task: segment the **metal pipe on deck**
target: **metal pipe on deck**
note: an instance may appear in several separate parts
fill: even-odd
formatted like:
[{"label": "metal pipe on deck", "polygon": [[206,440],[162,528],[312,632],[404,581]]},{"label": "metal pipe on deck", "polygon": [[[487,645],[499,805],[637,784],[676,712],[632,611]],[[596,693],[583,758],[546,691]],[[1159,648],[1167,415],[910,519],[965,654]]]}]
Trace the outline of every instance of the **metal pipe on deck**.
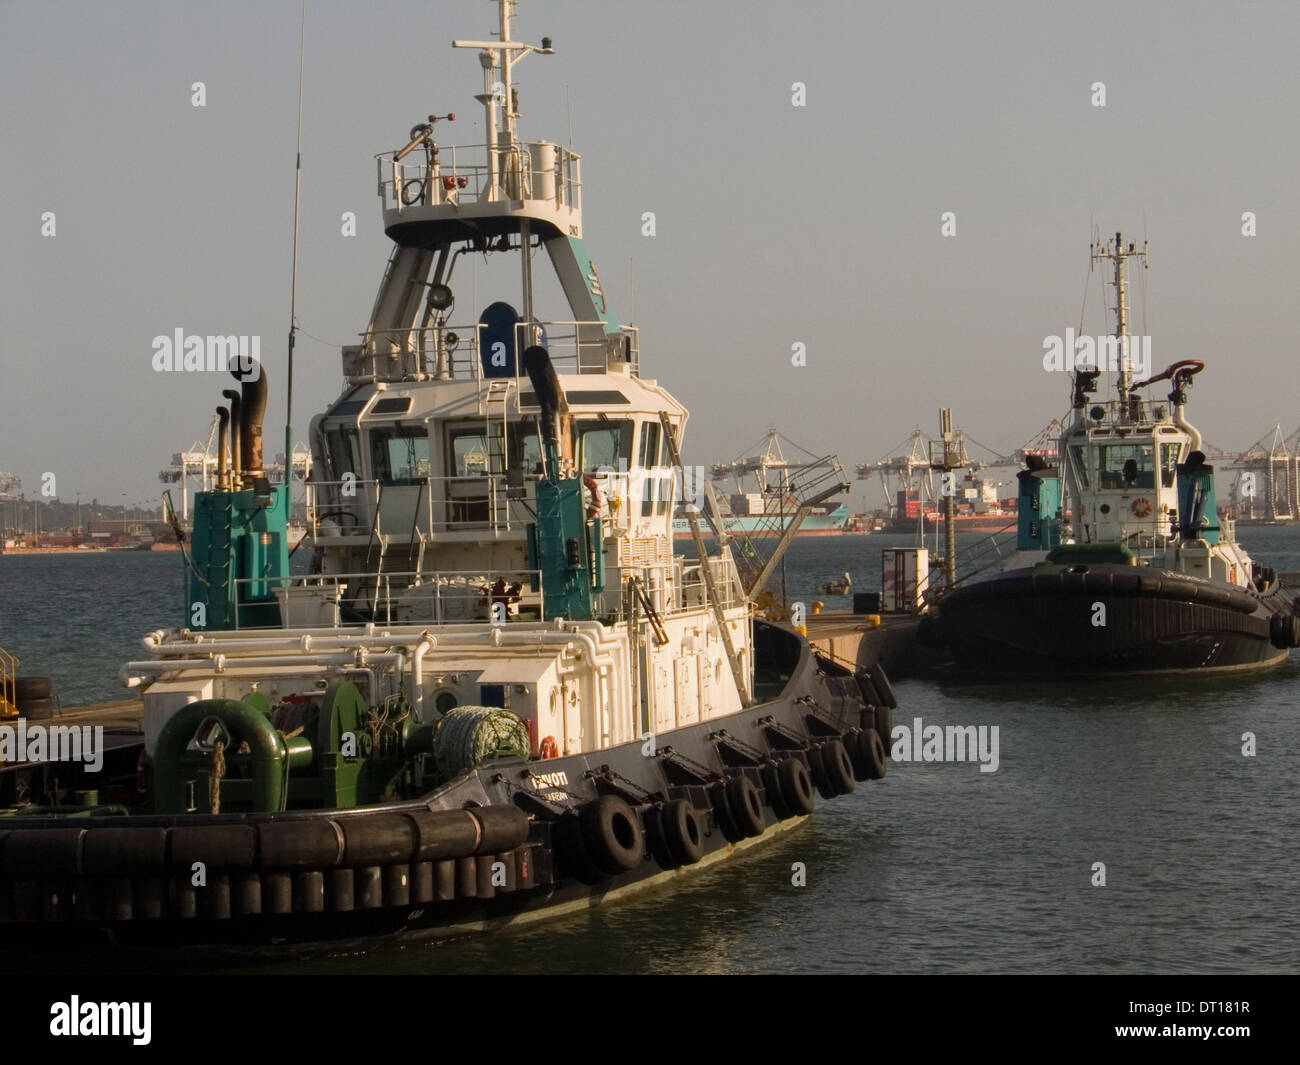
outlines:
[{"label": "metal pipe on deck", "polygon": [[242,468],[241,453],[241,393],[233,389],[224,389],[221,394],[229,401],[229,431],[231,450],[231,472],[229,490],[236,491],[242,486],[241,473]]},{"label": "metal pipe on deck", "polygon": [[230,413],[227,408],[218,406],[216,412],[219,420],[218,429],[218,448],[217,489],[221,491],[229,491],[229,436]]}]

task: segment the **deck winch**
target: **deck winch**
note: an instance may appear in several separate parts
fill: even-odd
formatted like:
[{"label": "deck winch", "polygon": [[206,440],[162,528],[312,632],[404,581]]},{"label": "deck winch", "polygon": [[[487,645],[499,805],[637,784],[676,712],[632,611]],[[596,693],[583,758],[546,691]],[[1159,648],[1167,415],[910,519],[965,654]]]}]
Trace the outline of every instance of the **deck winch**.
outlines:
[{"label": "deck winch", "polygon": [[295,808],[349,808],[403,795],[422,778],[423,756],[431,752],[435,726],[419,723],[403,701],[372,709],[352,683],[341,681],[316,698],[294,696],[272,709],[264,696],[256,691],[243,700],[216,699],[193,702],[170,718],[158,737],[153,760],[153,808],[155,813],[240,811],[272,812]]}]

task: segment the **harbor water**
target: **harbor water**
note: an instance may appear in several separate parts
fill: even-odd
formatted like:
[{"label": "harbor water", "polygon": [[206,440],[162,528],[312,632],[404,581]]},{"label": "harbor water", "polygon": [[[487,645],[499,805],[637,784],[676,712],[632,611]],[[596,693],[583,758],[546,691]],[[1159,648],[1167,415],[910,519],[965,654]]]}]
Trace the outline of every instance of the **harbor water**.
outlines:
[{"label": "harbor water", "polygon": [[[898,681],[895,725],[971,725],[998,729],[998,770],[981,773],[979,763],[891,762],[888,776],[822,808],[804,824],[741,857],[639,898],[509,934],[436,945],[417,943],[240,967],[296,972],[749,972],[1246,973],[1300,969],[1300,864],[1294,850],[1300,740],[1300,652],[1282,668],[1252,679],[973,686],[914,679]],[[144,632],[182,622],[181,561],[177,555],[124,552],[114,555],[0,558],[0,644],[22,660],[22,673],[49,674],[65,706],[125,697],[115,675]],[[849,571],[856,591],[879,589],[881,547],[908,545],[908,536],[802,538],[792,546],[785,565],[788,598],[843,609],[848,599],[814,595],[815,586]],[[1300,528],[1259,527],[1238,532],[1248,551],[1279,571],[1300,570]]]}]

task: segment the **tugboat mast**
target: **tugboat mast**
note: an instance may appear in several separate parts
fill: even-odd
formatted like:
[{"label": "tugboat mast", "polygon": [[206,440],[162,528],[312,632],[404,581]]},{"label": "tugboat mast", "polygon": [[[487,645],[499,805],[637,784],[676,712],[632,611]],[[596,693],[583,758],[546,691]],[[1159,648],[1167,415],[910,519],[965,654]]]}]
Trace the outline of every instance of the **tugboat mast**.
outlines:
[{"label": "tugboat mast", "polygon": [[1127,285],[1125,274],[1125,261],[1129,258],[1140,258],[1145,269],[1147,262],[1147,242],[1144,242],[1142,250],[1137,250],[1136,244],[1131,241],[1125,249],[1120,232],[1116,232],[1113,243],[1102,244],[1095,242],[1090,246],[1092,262],[1107,259],[1113,261],[1114,278],[1113,283],[1117,295],[1114,310],[1116,317],[1115,336],[1119,343],[1118,386],[1122,409],[1127,411],[1132,369],[1129,356]]},{"label": "tugboat mast", "polygon": [[[517,138],[518,103],[512,76],[513,67],[531,52],[548,55],[554,54],[550,37],[543,37],[541,47],[512,40],[516,0],[499,0],[499,41],[453,40],[453,47],[479,49],[484,78],[484,92],[475,98],[484,106],[488,164],[488,188],[483,198],[489,200],[505,199],[502,176],[507,167],[518,174],[520,159]],[[520,225],[522,272],[522,315],[526,331],[525,344],[535,344],[534,310],[531,245],[532,236],[530,223],[525,218]],[[501,120],[498,124],[497,107],[501,107]]]}]

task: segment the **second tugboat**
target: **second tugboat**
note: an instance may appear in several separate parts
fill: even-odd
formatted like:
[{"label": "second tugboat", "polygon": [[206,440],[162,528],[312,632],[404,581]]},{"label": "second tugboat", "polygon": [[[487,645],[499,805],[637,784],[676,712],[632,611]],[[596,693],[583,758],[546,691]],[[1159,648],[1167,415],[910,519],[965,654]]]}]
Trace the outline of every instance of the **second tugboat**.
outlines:
[{"label": "second tugboat", "polygon": [[[727,548],[710,556],[694,518],[695,558],[673,554],[673,507],[681,486],[679,442],[687,411],[640,370],[637,333],[615,319],[583,242],[578,155],[552,143],[519,141],[513,67],[535,47],[513,40],[511,0],[500,0],[499,41],[454,43],[480,52],[488,143],[481,158],[434,141],[434,116],[378,161],[385,230],[395,243],[362,344],[343,349],[344,390],[312,424],[313,476],[307,495],[315,553],[311,574],[290,577],[286,539],[288,485],[272,486],[263,469],[261,432],[268,387],[259,366],[242,364],[221,416],[219,489],[196,496],[186,629],[150,633],[120,676],[143,693],[145,741],[137,787],[117,805],[30,807],[0,821],[0,919],[7,942],[267,945],[349,940],[413,931],[445,936],[583,908],[729,855],[800,821],[816,804],[884,774],[893,697],[883,672],[853,676],[817,658],[799,632],[755,618]],[[470,322],[454,320],[453,274],[464,254],[518,254],[522,304],[492,303]],[[534,305],[534,253],[545,249],[568,306],[569,320],[539,320]]]},{"label": "second tugboat", "polygon": [[[926,624],[925,642],[946,645],[962,671],[995,678],[1253,671],[1279,665],[1300,642],[1300,609],[1292,589],[1274,571],[1253,561],[1234,537],[1232,522],[1216,511],[1214,469],[1207,463],[1200,433],[1184,417],[1188,389],[1204,363],[1186,359],[1145,380],[1134,382],[1129,357],[1125,260],[1146,255],[1117,234],[1112,244],[1093,246],[1093,260],[1108,260],[1114,268],[1118,399],[1092,404],[1100,371],[1091,367],[1074,371],[1073,416],[1060,437],[1058,468],[1039,461],[1020,473],[1018,549],[1002,571],[957,587],[939,600],[939,618]],[[1171,389],[1165,402],[1143,399],[1138,390],[1166,380]]]}]

